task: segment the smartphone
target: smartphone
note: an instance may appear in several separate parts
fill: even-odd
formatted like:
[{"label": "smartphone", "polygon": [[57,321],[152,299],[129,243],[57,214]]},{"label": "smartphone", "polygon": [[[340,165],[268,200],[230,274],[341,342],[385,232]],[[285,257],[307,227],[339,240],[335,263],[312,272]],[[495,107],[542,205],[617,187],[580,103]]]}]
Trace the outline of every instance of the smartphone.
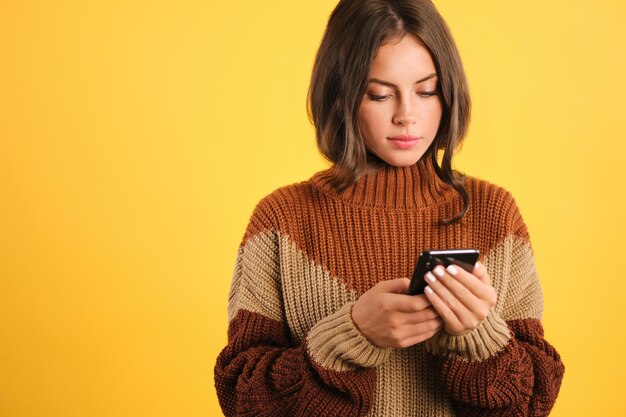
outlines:
[{"label": "smartphone", "polygon": [[438,265],[442,265],[446,267],[452,264],[459,266],[468,272],[472,272],[480,252],[476,249],[449,249],[447,250],[426,250],[421,253],[417,262],[411,281],[408,292],[409,295],[413,295],[422,294],[427,284],[424,278],[425,274],[433,269]]}]

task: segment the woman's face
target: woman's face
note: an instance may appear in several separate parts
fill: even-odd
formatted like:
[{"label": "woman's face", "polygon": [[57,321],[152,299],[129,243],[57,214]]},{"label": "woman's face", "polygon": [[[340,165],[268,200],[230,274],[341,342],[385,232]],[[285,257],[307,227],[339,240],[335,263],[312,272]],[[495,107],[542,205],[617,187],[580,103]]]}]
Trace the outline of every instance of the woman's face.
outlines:
[{"label": "woman's face", "polygon": [[411,34],[400,38],[393,39],[380,47],[372,63],[367,90],[359,109],[359,128],[367,149],[389,164],[395,166],[409,166],[414,164],[421,158],[432,142],[437,132],[442,112],[442,107],[437,87],[438,83],[434,63],[427,49]]}]

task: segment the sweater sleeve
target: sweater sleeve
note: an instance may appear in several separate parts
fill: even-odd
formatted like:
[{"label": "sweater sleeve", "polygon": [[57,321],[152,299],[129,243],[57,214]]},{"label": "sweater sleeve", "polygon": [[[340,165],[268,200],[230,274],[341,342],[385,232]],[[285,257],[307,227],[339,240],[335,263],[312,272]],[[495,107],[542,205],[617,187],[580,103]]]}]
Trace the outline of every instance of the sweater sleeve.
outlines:
[{"label": "sweater sleeve", "polygon": [[498,292],[498,302],[489,315],[478,327],[462,335],[453,336],[442,331],[426,342],[426,348],[434,355],[432,363],[444,388],[451,397],[459,416],[493,416],[497,415],[526,416],[547,416],[556,401],[564,372],[564,366],[557,351],[544,339],[541,318],[543,307],[542,295],[528,232],[515,203],[510,196],[511,212],[509,232],[503,240],[485,256],[484,262]]},{"label": "sweater sleeve", "polygon": [[387,359],[389,352],[373,345],[362,336],[351,320],[352,303],[348,303],[318,322],[300,343],[294,343],[286,325],[280,279],[280,235],[272,211],[262,201],[255,210],[239,250],[229,296],[228,314],[229,318],[228,343],[218,357],[214,372],[216,389],[221,407],[226,416],[260,415],[267,416],[361,416],[367,414],[371,407],[376,378],[376,367]]}]

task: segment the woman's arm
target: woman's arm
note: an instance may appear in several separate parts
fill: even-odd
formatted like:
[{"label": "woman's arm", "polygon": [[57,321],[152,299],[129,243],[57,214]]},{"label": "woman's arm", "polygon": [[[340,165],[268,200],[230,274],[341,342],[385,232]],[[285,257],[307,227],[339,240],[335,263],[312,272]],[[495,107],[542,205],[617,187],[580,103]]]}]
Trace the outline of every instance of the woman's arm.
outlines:
[{"label": "woman's arm", "polygon": [[301,343],[295,344],[290,337],[286,324],[280,282],[279,236],[272,213],[267,204],[260,203],[253,215],[239,251],[229,297],[229,319],[228,344],[219,355],[215,368],[215,384],[221,407],[226,416],[260,415],[271,416],[359,416],[367,414],[371,406],[376,378],[376,367],[387,359],[390,351],[375,346],[362,336],[351,320],[352,303],[348,303],[315,325]]},{"label": "woman's arm", "polygon": [[[450,326],[442,310],[448,332],[442,331],[425,343],[434,357],[432,362],[446,391],[450,394],[458,414],[462,416],[481,415],[541,416],[547,415],[553,406],[559,391],[564,371],[564,367],[558,353],[543,337],[543,329],[540,321],[543,307],[542,295],[527,230],[512,199],[513,208],[511,233],[486,255],[484,262],[497,284],[497,301],[478,325],[468,331],[451,334],[449,329],[460,330],[459,323],[471,322],[466,313],[480,310],[473,302],[461,301],[461,297],[454,298],[461,304],[457,309],[454,302],[446,304],[456,311],[457,322]],[[447,273],[431,285],[446,288],[439,293],[453,293],[460,282],[478,277],[475,281],[490,281],[483,267],[483,276],[475,271],[473,275],[460,271],[454,277]],[[434,307],[439,309],[438,294],[430,297]],[[490,298],[486,291],[484,299]]]}]

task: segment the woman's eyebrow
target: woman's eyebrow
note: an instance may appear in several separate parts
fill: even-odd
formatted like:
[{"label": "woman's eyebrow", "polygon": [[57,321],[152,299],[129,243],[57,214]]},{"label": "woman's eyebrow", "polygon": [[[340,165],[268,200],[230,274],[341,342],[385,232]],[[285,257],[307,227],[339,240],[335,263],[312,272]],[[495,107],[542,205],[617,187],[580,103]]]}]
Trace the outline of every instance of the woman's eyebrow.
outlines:
[{"label": "woman's eyebrow", "polygon": [[[386,81],[376,78],[373,78],[369,79],[368,83],[375,83],[390,87],[396,87],[396,85],[390,82]],[[436,73],[432,73],[421,79],[415,82],[415,84],[418,84],[432,78],[437,76],[437,74]]]}]

